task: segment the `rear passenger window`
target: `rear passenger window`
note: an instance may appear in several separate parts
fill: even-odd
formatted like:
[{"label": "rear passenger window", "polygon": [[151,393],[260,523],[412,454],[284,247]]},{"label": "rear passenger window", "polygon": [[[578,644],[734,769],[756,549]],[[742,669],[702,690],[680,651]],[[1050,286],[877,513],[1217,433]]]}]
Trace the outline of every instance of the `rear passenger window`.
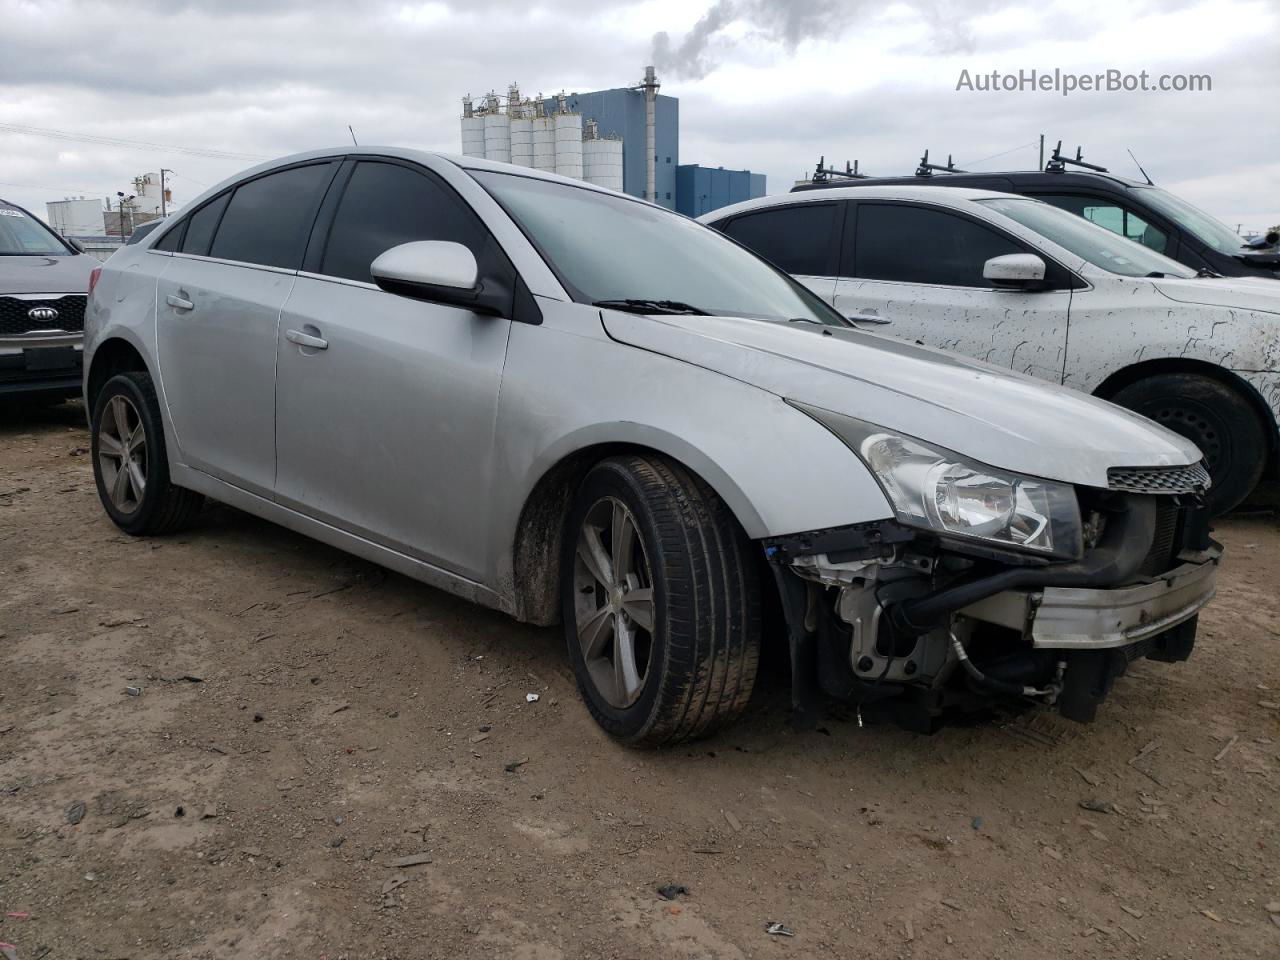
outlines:
[{"label": "rear passenger window", "polygon": [[319,272],[326,275],[371,283],[370,264],[389,248],[412,241],[435,240],[458,242],[472,250],[482,267],[485,263],[483,248],[488,234],[477,216],[450,190],[421,173],[397,164],[365,161],[356,165],[336,211]]},{"label": "rear passenger window", "polygon": [[209,254],[210,244],[219,221],[227,205],[230,195],[226,193],[204,205],[189,218],[181,249],[183,253],[205,256]]},{"label": "rear passenger window", "polygon": [[834,244],[833,231],[836,225],[837,203],[805,203],[794,206],[770,209],[733,218],[721,231],[790,274],[828,276],[835,272],[831,254]]},{"label": "rear passenger window", "polygon": [[326,162],[289,169],[252,180],[236,188],[216,233],[209,253],[213,257],[295,270],[300,267],[307,238],[322,195],[331,178],[334,164]]},{"label": "rear passenger window", "polygon": [[186,222],[180,222],[175,225],[164,234],[151,249],[175,252],[180,249],[181,243],[186,227]]},{"label": "rear passenger window", "polygon": [[852,273],[857,278],[924,284],[977,287],[992,286],[983,276],[983,265],[992,257],[1027,252],[1012,240],[982,225],[944,211],[908,204],[884,204],[858,203]]}]

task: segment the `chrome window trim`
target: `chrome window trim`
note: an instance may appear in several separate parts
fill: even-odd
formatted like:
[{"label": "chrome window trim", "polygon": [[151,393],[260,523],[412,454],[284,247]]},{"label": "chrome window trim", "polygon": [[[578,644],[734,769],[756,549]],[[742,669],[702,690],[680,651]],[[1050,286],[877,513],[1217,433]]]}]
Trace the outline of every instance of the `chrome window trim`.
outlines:
[{"label": "chrome window trim", "polygon": [[385,292],[374,283],[370,282],[351,280],[352,279],[298,270],[297,277],[322,281],[381,292]]},{"label": "chrome window trim", "polygon": [[70,291],[59,293],[8,293],[0,292],[0,298],[9,298],[21,300],[52,300],[61,299],[70,296],[76,296],[87,297],[87,291]]},{"label": "chrome window trim", "polygon": [[287,275],[298,275],[298,270],[248,262],[177,252],[159,251],[148,250],[147,252],[195,261],[213,263]]}]

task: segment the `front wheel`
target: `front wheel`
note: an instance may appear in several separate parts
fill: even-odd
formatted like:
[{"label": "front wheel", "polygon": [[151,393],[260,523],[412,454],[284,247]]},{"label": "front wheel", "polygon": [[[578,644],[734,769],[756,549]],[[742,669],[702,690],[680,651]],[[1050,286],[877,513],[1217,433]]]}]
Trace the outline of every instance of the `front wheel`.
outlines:
[{"label": "front wheel", "polygon": [[171,484],[158,400],[151,377],[146,372],[128,372],[114,376],[104,385],[95,402],[91,424],[91,453],[96,483],[102,505],[115,524],[131,536],[176,532],[190,523],[203,503],[201,495]]},{"label": "front wheel", "polygon": [[1247,399],[1221,381],[1194,374],[1164,374],[1139,381],[1124,388],[1110,398],[1113,402],[1143,415],[1194,442],[1203,454],[1212,482],[1205,501],[1210,513],[1216,516],[1233,509],[1253,491],[1264,471],[1268,446],[1262,423]]},{"label": "front wheel", "polygon": [[704,482],[663,457],[634,455],[612,458],[594,466],[581,485],[571,510],[561,561],[562,609],[570,657],[584,701],[601,728],[621,742],[641,746],[662,746],[709,735],[742,712],[749,700],[757,672],[760,643],[759,580],[749,541],[725,504]]}]

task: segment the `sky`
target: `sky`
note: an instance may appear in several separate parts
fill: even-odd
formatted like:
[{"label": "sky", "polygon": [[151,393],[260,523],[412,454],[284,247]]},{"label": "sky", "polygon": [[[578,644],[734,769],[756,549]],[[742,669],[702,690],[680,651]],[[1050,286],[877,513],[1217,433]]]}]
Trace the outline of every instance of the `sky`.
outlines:
[{"label": "sky", "polygon": [[[1122,175],[1139,177],[1130,150],[1154,180],[1234,227],[1261,229],[1280,223],[1280,0],[1074,0],[1069,4],[988,0],[792,0],[562,0],[556,2],[489,0],[200,0],[0,0],[0,196],[44,214],[44,201],[79,196],[113,196],[139,174],[168,167],[179,204],[260,159],[349,142],[351,125],[361,142],[458,152],[460,98],[517,83],[526,94],[628,87],[655,63],[663,92],[680,98],[680,161],[764,172],[771,193],[784,192],[821,157],[875,174],[909,174],[923,151],[971,170],[1034,169],[1040,135]],[[1092,75],[1106,72],[1209,75],[1212,89],[1193,92],[996,91],[957,89],[960,78],[1032,70]]]}]

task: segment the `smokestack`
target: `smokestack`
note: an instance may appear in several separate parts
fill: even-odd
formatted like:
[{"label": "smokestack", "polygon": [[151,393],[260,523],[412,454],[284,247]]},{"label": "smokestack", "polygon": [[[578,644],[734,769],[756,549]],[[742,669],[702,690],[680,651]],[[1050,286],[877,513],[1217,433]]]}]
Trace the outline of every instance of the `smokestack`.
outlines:
[{"label": "smokestack", "polygon": [[660,85],[656,78],[654,65],[646,66],[642,87],[645,99],[646,121],[646,146],[647,150],[646,165],[647,176],[645,198],[656,203],[657,199],[656,192],[656,96]]}]

